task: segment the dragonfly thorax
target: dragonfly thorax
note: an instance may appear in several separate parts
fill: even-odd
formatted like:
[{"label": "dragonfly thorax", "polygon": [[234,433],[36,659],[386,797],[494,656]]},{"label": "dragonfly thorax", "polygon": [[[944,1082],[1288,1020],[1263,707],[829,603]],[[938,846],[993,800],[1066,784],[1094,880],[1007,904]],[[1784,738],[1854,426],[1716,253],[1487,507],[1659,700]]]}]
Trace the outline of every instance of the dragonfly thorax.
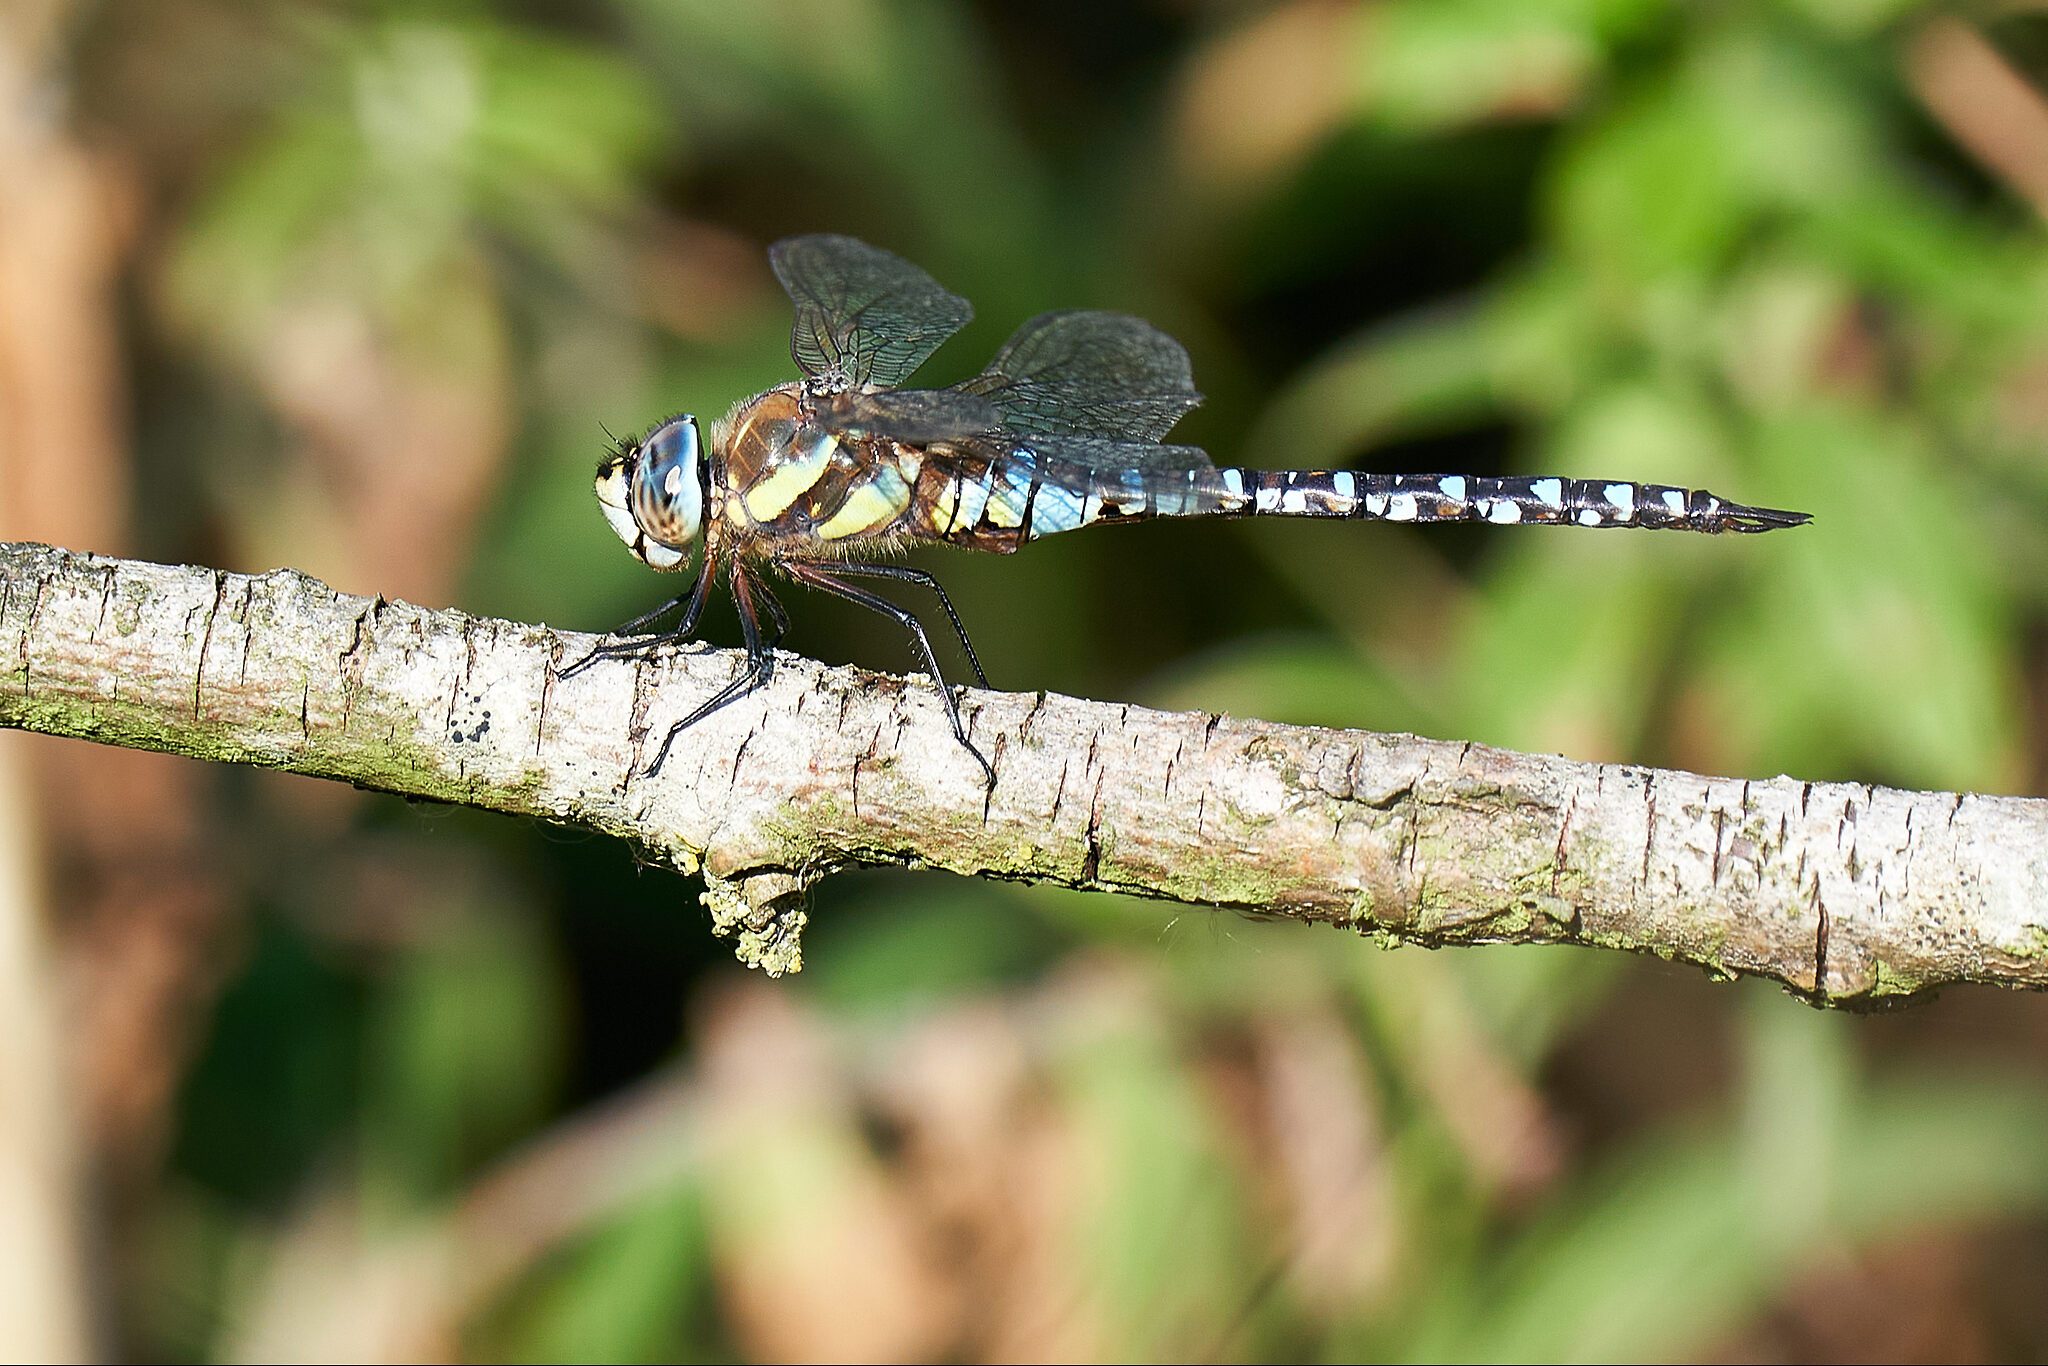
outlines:
[{"label": "dragonfly thorax", "polygon": [[659,571],[680,568],[703,529],[708,467],[701,457],[702,447],[695,418],[686,414],[662,424],[643,440],[608,458],[598,469],[594,488],[608,523],[637,557]]},{"label": "dragonfly thorax", "polygon": [[815,397],[796,384],[774,388],[744,403],[713,432],[719,467],[717,513],[745,552],[797,544],[810,553],[855,533],[876,531],[901,509],[901,505],[869,507],[861,497],[904,456],[894,443],[865,441],[855,434],[833,430],[814,410]]}]

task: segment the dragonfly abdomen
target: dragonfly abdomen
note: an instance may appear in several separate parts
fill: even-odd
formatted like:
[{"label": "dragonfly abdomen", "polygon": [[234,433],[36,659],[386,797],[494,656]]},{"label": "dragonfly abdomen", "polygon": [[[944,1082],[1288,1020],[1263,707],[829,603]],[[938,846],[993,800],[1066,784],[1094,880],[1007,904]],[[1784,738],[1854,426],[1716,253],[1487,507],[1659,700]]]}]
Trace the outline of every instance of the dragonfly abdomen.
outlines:
[{"label": "dragonfly abdomen", "polygon": [[1705,533],[1765,531],[1804,523],[1808,515],[1729,502],[1703,489],[1598,479],[1387,474],[1346,471],[1265,471],[1227,467],[1215,472],[1222,491],[1216,515],[1317,516],[1405,522],[1477,521],[1498,524],[1524,523],[1683,530]]},{"label": "dragonfly abdomen", "polygon": [[1066,466],[1059,462],[1012,458],[966,479],[956,495],[949,489],[925,534],[987,550],[1011,551],[1028,540],[1101,522],[1192,516],[1289,516],[1427,523],[1465,521],[1686,530],[1700,533],[1758,532],[1805,523],[1808,515],[1729,502],[1703,489],[1607,480],[1222,468],[1101,470]]}]

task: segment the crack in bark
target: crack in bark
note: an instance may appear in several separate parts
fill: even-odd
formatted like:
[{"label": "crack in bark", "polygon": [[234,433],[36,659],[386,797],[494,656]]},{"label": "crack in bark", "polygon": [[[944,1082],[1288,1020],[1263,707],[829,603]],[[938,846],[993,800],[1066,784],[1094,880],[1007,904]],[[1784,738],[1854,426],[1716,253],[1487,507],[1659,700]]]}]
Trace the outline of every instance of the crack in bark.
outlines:
[{"label": "crack in bark", "polygon": [[250,655],[254,642],[254,633],[252,621],[255,587],[253,578],[243,584],[242,604],[238,621],[241,628],[241,646],[237,677],[237,687],[246,686],[248,679],[248,671]]},{"label": "crack in bark", "polygon": [[104,627],[108,610],[113,597],[117,572],[115,566],[109,565],[105,572],[105,580],[101,586],[99,607],[94,625],[88,635],[88,641],[97,642],[101,631]]},{"label": "crack in bark", "polygon": [[[627,735],[631,749],[631,757],[618,783],[618,790],[623,793],[645,766],[644,746],[650,732],[648,717],[651,701],[648,685],[649,660],[637,658],[632,661],[633,681],[633,698],[627,720]],[[701,762],[697,777],[702,778]]]},{"label": "crack in bark", "polygon": [[1717,805],[1713,810],[1713,833],[1714,839],[1710,879],[1711,885],[1718,887],[1720,883],[1723,854],[1724,832],[1726,811]]},{"label": "crack in bark", "polygon": [[1818,1002],[1825,1003],[1829,997],[1828,980],[1831,925],[1829,912],[1825,901],[1820,894],[1819,885],[1816,880],[1813,900],[1817,914],[1814,955],[1813,993]]},{"label": "crack in bark", "polygon": [[557,677],[557,669],[560,657],[560,640],[550,634],[541,672],[541,686],[536,707],[533,752],[538,757],[543,751],[549,709]]},{"label": "crack in bark", "polygon": [[215,587],[212,605],[207,614],[206,622],[193,674],[191,715],[195,722],[202,718],[201,690],[203,686],[208,652],[211,644],[214,627],[227,591],[227,575],[216,570],[213,575]]},{"label": "crack in bark", "polygon": [[1019,742],[1023,742],[1032,735],[1033,727],[1044,710],[1048,694],[1044,690],[1040,690],[1035,695],[1030,709],[1018,724],[1017,731]]},{"label": "crack in bark", "polygon": [[336,659],[340,684],[340,731],[346,735],[352,718],[355,703],[362,686],[366,667],[366,648],[374,629],[374,619],[384,601],[380,596],[368,603],[355,615],[350,643]]},{"label": "crack in bark", "polygon": [[737,788],[739,784],[739,776],[740,768],[749,747],[753,742],[758,731],[750,730],[740,743],[733,756],[728,784],[729,788]]},{"label": "crack in bark", "polygon": [[1577,792],[1573,791],[1559,826],[1552,867],[1551,894],[1558,897],[1565,864],[1567,839],[1573,817],[1577,809]]},{"label": "crack in bark", "polygon": [[1637,883],[1644,892],[1648,891],[1657,824],[1657,786],[1653,781],[1646,784],[1646,824],[1642,847],[1642,858]]},{"label": "crack in bark", "polygon": [[1081,881],[1085,884],[1093,885],[1099,882],[1102,852],[1100,836],[1100,806],[1104,777],[1098,772],[1095,786],[1091,795],[1084,841],[1085,850],[1081,866]]},{"label": "crack in bark", "polygon": [[35,575],[35,591],[31,597],[19,644],[19,656],[23,694],[25,698],[32,693],[32,669],[30,657],[30,644],[37,633],[45,595],[49,584],[49,577],[42,575]]}]

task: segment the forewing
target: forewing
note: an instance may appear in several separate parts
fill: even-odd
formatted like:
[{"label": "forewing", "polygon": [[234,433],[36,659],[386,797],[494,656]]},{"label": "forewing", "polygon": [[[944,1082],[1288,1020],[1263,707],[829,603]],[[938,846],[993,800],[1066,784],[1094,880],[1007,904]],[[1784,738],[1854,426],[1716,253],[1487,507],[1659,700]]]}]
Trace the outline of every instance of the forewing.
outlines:
[{"label": "forewing", "polygon": [[998,431],[989,435],[955,440],[920,452],[921,467],[951,473],[960,468],[971,481],[991,467],[1000,470],[1028,460],[1038,482],[1086,492],[1091,480],[1112,481],[1134,470],[1152,479],[1215,469],[1209,454],[1199,447],[1069,436],[1022,436]]},{"label": "forewing", "polygon": [[855,436],[882,436],[917,445],[961,440],[994,433],[1001,423],[1000,413],[987,399],[955,390],[894,389],[871,392],[851,391],[819,400],[817,407],[818,419],[832,431]]},{"label": "forewing", "polygon": [[[1210,470],[1215,467],[1208,453],[1200,447],[1097,437],[1014,434],[1006,431],[953,443],[959,455],[1001,465],[1015,459],[1031,459],[1045,481],[1083,485],[1090,475],[1114,476],[1133,470],[1150,475],[1179,475],[1191,470]],[[926,461],[944,457],[940,452],[926,452]]]},{"label": "forewing", "polygon": [[837,369],[851,385],[894,386],[903,380],[973,316],[970,303],[944,289],[923,270],[896,255],[845,235],[820,234],[783,239],[770,248],[771,267],[796,306],[791,355],[806,375],[821,376]]},{"label": "forewing", "polygon": [[1214,469],[1213,461],[1203,448],[1185,445],[1163,445],[1151,440],[1136,441],[1084,436],[1047,436],[1019,440],[1015,445],[1029,450],[1046,462],[1062,464],[1092,473],[1113,474],[1135,469],[1150,474],[1177,474],[1192,470]]},{"label": "forewing", "polygon": [[1134,442],[1156,442],[1199,401],[1186,351],[1176,341],[1142,319],[1098,310],[1043,313],[1022,325],[998,353],[986,371],[956,387],[985,397],[999,409],[1005,428],[1022,433],[1082,436]]}]

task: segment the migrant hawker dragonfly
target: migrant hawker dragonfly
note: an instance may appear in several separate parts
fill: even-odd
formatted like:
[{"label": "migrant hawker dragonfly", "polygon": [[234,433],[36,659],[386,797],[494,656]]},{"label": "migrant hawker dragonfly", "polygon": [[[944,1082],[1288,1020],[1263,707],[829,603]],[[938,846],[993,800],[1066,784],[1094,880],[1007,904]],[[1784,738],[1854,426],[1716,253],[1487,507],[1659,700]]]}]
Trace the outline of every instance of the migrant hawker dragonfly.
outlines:
[{"label": "migrant hawker dragonfly", "polygon": [[[973,312],[914,264],[848,236],[814,235],[781,240],[769,250],[773,271],[796,305],[791,352],[804,377],[744,400],[702,433],[694,416],[680,415],[617,447],[598,467],[595,489],[608,522],[641,561],[660,571],[682,570],[701,541],[694,583],[686,594],[623,626],[563,676],[606,656],[636,654],[692,637],[718,572],[728,575],[747,650],[747,669],[670,730],[647,773],[658,772],[679,732],[768,680],[788,617],[763,578],[767,570],[886,615],[908,631],[941,692],[954,733],[994,783],[993,769],[971,742],[919,618],[858,581],[888,580],[932,589],[957,634],[978,683],[988,682],[953,604],[929,572],[874,558],[930,542],[1008,554],[1039,537],[1098,523],[1185,516],[1294,516],[1413,522],[1471,521],[1757,533],[1807,522],[1807,514],[1729,503],[1706,491],[1601,479],[1418,475],[1217,467],[1200,447],[1162,444],[1167,431],[1199,401],[1185,350],[1137,317],[1098,311],[1048,312],[1023,323],[981,374],[946,389],[898,388]],[[680,607],[675,629],[634,636]]]}]

